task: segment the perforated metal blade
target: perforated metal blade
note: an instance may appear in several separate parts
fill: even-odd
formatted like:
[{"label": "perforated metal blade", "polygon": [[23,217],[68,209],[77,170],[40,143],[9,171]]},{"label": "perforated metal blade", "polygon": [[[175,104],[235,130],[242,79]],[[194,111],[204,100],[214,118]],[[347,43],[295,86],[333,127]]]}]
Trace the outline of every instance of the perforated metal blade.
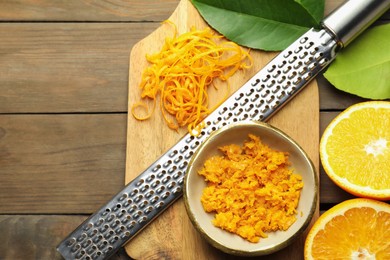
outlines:
[{"label": "perforated metal blade", "polygon": [[311,30],[275,58],[211,114],[204,120],[205,126],[197,138],[187,133],[180,141],[129,184],[111,200],[83,223],[59,245],[58,250],[66,259],[105,259],[109,257],[120,247],[133,237],[177,199],[182,195],[183,180],[187,165],[192,155],[200,144],[214,131],[233,122],[245,120],[257,120],[264,121],[268,119],[290,99],[302,89],[323,68],[332,61],[335,55],[336,41],[324,30],[319,31]]},{"label": "perforated metal blade", "polygon": [[[200,144],[214,131],[230,123],[245,120],[253,120],[266,121],[288,101],[301,90],[322,70],[333,60],[339,47],[343,45],[343,39],[337,38],[337,31],[345,32],[343,26],[336,26],[338,18],[333,15],[329,21],[330,27],[324,24],[325,29],[319,30],[311,29],[276,57],[204,120],[205,125],[199,136],[195,137],[188,134],[158,159],[148,168],[131,182],[105,205],[81,224],[80,226],[61,242],[57,249],[66,259],[106,259],[113,255],[118,249],[132,238],[182,195],[183,180],[187,165],[191,157]],[[358,16],[365,12],[371,16],[370,20],[358,25],[364,26],[378,16],[379,10],[383,13],[389,6],[390,0],[354,0],[347,2],[346,10],[350,9],[348,3],[354,7],[358,4],[363,5],[359,10]],[[354,22],[346,23],[349,27],[356,27]],[[354,28],[355,32],[360,33],[359,28]],[[366,9],[369,4],[375,8]],[[350,40],[352,36],[348,35],[345,39]],[[333,31],[331,27],[338,28]]]}]

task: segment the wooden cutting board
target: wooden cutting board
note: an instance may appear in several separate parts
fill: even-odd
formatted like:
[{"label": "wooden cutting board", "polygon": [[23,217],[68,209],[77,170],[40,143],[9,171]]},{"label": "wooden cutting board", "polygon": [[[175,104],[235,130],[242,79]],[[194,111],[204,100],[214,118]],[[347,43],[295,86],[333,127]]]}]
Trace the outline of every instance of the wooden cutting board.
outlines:
[{"label": "wooden cutting board", "polygon": [[[186,133],[187,129],[182,129],[177,132],[169,129],[163,120],[159,109],[156,109],[152,117],[146,121],[137,121],[130,112],[133,104],[140,100],[140,94],[139,85],[142,72],[148,65],[144,54],[158,52],[163,44],[166,37],[172,37],[174,31],[172,26],[168,24],[162,24],[159,28],[135,45],[130,53],[129,80],[129,90],[126,170],[126,184],[144,170],[171,147]],[[229,256],[215,249],[205,242],[196,232],[186,214],[184,202],[180,199],[142,231],[125,246],[127,252],[131,258],[138,259],[230,259],[238,259],[237,257]],[[297,141],[310,156],[318,172],[319,164],[318,154],[319,132],[319,106],[318,87],[315,80],[301,92],[275,115],[268,122],[284,131]],[[176,24],[179,34],[189,31],[190,27],[195,26],[198,30],[208,26],[188,0],[181,0],[177,8],[169,19]],[[250,78],[277,54],[252,50],[251,54],[254,60],[254,66],[249,70],[237,72],[230,80],[231,94]],[[256,259],[303,259],[303,249],[304,235],[293,244],[276,254]],[[218,93],[210,93],[211,100],[219,100]]]}]

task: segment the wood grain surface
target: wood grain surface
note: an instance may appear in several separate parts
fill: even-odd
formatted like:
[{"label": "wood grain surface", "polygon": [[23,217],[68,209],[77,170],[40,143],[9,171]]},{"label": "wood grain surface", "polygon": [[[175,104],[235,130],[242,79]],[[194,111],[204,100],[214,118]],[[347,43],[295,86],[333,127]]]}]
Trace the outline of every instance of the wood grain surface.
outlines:
[{"label": "wood grain surface", "polygon": [[87,22],[95,21],[99,22],[104,21],[135,21],[139,22],[152,21],[160,21],[167,18],[177,6],[179,0],[117,0],[68,0],[64,1],[52,0],[1,0],[0,16],[1,20],[6,21],[61,21],[72,21]]},{"label": "wood grain surface", "polygon": [[[76,21],[80,22],[91,21],[135,21],[139,22],[152,21],[160,21],[169,17],[177,6],[180,0],[112,0],[70,0],[64,1],[42,0],[1,0],[0,20],[5,21],[45,21],[49,22],[56,21]],[[339,6],[342,0],[325,0],[325,14],[327,14]],[[390,17],[389,13],[384,17]]]},{"label": "wood grain surface", "polygon": [[[162,254],[169,259],[223,259],[227,256],[207,244],[195,231],[186,214],[182,200],[179,200],[126,245],[126,250],[133,259],[158,259]],[[138,121],[129,114],[128,121],[126,168],[126,183],[138,175],[173,145],[187,132],[186,128],[176,132],[168,128],[157,108],[151,119],[144,121]],[[313,82],[284,107],[268,122],[281,129],[295,139],[306,151],[313,161],[318,171],[319,168],[318,153],[319,131],[319,100],[317,83]],[[129,88],[129,112],[133,104],[140,100],[140,90],[138,86],[140,82],[142,72],[148,65],[144,55],[158,52],[167,37],[172,37],[174,30],[170,24],[164,24],[133,47],[130,55]],[[192,26],[201,29],[207,26],[191,3],[187,0],[182,0],[169,20],[177,25],[179,33],[187,32]],[[233,91],[235,91],[260,69],[266,65],[276,54],[252,50],[251,54],[254,60],[254,66],[250,70],[237,72],[229,81]],[[298,241],[284,250],[267,258],[278,259],[292,255],[294,259],[301,259],[303,255],[303,235]],[[215,104],[221,94],[212,92],[210,96],[211,105]]]},{"label": "wood grain surface", "polygon": [[126,134],[125,129],[126,115],[102,115],[98,114],[80,115],[55,115],[0,115],[0,163],[1,167],[0,212],[5,213],[92,213],[105,201],[109,200],[115,192],[122,188],[124,180]]}]

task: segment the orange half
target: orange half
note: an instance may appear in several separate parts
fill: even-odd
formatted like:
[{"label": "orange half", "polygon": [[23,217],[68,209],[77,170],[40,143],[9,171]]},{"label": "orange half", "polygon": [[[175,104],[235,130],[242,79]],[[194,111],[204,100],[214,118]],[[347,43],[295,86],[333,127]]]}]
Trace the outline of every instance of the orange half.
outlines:
[{"label": "orange half", "polygon": [[385,200],[390,200],[390,102],[384,101],[371,101],[360,103],[352,106],[341,113],[329,124],[321,138],[320,147],[320,158],[325,171],[330,178],[339,186],[348,192],[357,196]]},{"label": "orange half", "polygon": [[304,255],[306,260],[313,259],[319,260],[338,259],[372,259],[381,260],[390,259],[390,205],[386,203],[369,199],[358,198],[345,201],[333,207],[320,216],[314,224],[307,236],[304,249]]}]

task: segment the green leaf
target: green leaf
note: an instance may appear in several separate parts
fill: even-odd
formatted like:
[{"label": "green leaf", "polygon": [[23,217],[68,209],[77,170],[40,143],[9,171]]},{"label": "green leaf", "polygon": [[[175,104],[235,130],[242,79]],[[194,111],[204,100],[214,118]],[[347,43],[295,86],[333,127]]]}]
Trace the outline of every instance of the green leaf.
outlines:
[{"label": "green leaf", "polygon": [[304,8],[306,9],[309,14],[311,14],[318,24],[319,24],[323,17],[324,13],[324,7],[325,1],[321,1],[305,0],[294,0],[298,3]]},{"label": "green leaf", "polygon": [[230,40],[238,44],[252,48],[270,51],[277,51],[285,49],[289,45],[312,27],[317,27],[323,15],[324,9],[324,0],[224,0],[192,0],[192,2],[202,16],[208,23],[212,27]]},{"label": "green leaf", "polygon": [[356,39],[352,43],[339,53],[335,60],[324,74],[325,78],[337,88],[343,91],[362,97],[370,99],[386,99],[390,98],[390,24],[386,24],[369,29]]}]

